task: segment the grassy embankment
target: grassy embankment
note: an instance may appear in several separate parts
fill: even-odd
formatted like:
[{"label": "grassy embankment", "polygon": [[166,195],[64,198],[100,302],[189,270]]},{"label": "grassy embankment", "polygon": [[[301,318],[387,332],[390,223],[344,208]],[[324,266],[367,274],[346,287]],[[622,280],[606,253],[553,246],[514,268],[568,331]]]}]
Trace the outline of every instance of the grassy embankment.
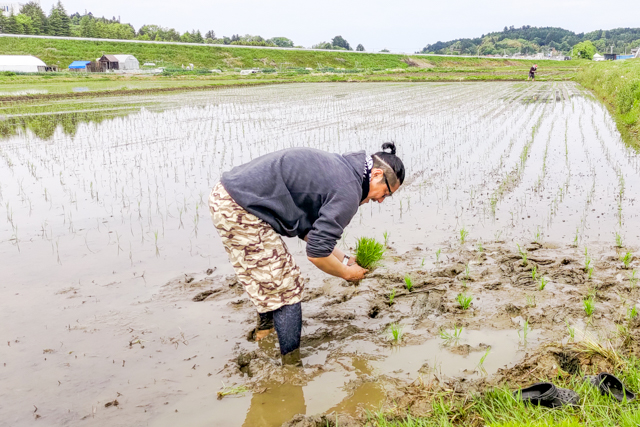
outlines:
[{"label": "grassy embankment", "polygon": [[[570,374],[555,364],[546,375],[535,369],[539,366],[530,367],[530,373],[523,372],[522,378],[511,384],[506,384],[477,393],[455,391],[456,386],[434,383],[413,385],[407,389],[407,394],[416,396],[411,398],[414,403],[422,402],[422,412],[428,412],[428,416],[415,417],[411,415],[411,408],[399,407],[388,412],[381,412],[370,416],[369,425],[377,427],[441,427],[454,426],[477,427],[545,427],[549,426],[572,427],[635,427],[640,425],[640,404],[639,400],[619,402],[609,395],[601,395],[600,391],[582,380],[584,367]],[[614,350],[608,345],[597,343],[593,346],[578,342],[564,347],[567,351],[588,364],[588,369],[591,374],[604,370],[613,373],[633,392],[637,392],[640,385],[640,360],[633,355],[623,356],[628,351],[622,349]],[[530,385],[539,381],[549,381],[560,387],[574,390],[580,397],[579,405],[573,407],[567,406],[553,409],[523,404],[512,393],[513,389]]]},{"label": "grassy embankment", "polygon": [[[289,82],[323,82],[396,81],[411,82],[434,81],[525,81],[532,61],[501,59],[440,57],[436,56],[360,53],[343,51],[318,51],[236,48],[216,46],[157,45],[153,44],[72,40],[7,38],[0,36],[0,54],[32,54],[49,64],[57,64],[63,70],[74,60],[90,60],[107,53],[129,53],[135,55],[141,63],[152,62],[169,70],[165,75],[131,75],[81,74],[65,72],[40,75],[0,76],[0,95],[6,100],[21,100],[47,98],[54,94],[65,94],[70,97],[92,96],[86,92],[79,95],[72,91],[80,86],[91,92],[129,91],[133,93],[172,90],[208,89],[219,86]],[[573,77],[579,66],[579,61],[538,61],[544,72],[540,74],[539,80],[567,80]],[[260,68],[268,72],[241,77],[237,71],[243,68]],[[193,63],[196,70],[184,73],[180,65]],[[36,90],[45,92],[27,97],[18,93]],[[224,70],[221,74],[208,72],[212,69]]]},{"label": "grassy embankment", "polygon": [[576,81],[595,93],[598,98],[603,101],[616,121],[617,126],[625,141],[632,145],[636,150],[640,150],[640,58],[621,61],[609,61],[584,64],[576,76]]}]

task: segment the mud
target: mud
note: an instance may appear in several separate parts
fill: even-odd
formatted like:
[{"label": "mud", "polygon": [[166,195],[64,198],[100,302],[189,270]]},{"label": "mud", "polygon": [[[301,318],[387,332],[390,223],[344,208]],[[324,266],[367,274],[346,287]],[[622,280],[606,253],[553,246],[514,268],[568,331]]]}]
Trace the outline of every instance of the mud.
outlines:
[{"label": "mud", "polygon": [[[532,243],[525,246],[528,256],[525,266],[516,244],[485,243],[482,252],[469,243],[447,247],[448,263],[438,263],[430,268],[410,269],[406,267],[419,259],[419,250],[397,256],[391,248],[384,264],[358,284],[328,277],[317,287],[310,286],[303,304],[304,324],[302,351],[305,366],[301,369],[281,366],[276,338],[272,336],[257,344],[240,343],[236,349],[237,356],[226,364],[222,373],[229,382],[243,383],[260,395],[289,396],[282,386],[304,390],[338,372],[344,383],[339,387],[348,395],[334,407],[320,406],[327,415],[310,416],[294,415],[303,405],[289,407],[292,418],[286,426],[359,425],[365,421],[367,410],[386,408],[411,409],[413,414],[430,408],[426,400],[412,395],[428,384],[454,384],[459,392],[479,391],[504,383],[515,387],[532,379],[613,367],[604,360],[588,360],[573,348],[579,337],[570,342],[568,325],[595,335],[613,331],[640,297],[640,291],[619,261],[620,249],[606,248],[590,253],[600,267],[590,276],[581,265],[583,256],[578,248]],[[243,316],[247,328],[252,328],[256,317],[253,309],[237,286],[222,285],[224,277],[193,280],[192,287],[215,286],[216,293],[206,301],[241,309],[236,315]],[[590,294],[595,294],[596,308],[592,317],[585,314],[582,301]],[[394,321],[403,326],[402,338],[396,342],[390,336],[388,327]],[[474,297],[471,306],[464,311],[455,298],[463,292]],[[456,326],[463,328],[459,338],[449,341],[440,337],[440,331],[452,331]],[[531,277],[531,270],[550,280],[542,291]],[[408,274],[415,284],[410,293],[404,286],[404,277]],[[391,306],[387,302],[391,290],[396,290],[396,300]],[[168,283],[167,288],[181,286],[179,281]],[[245,425],[254,425],[252,419],[248,414]],[[529,330],[525,335],[523,328],[526,320]]]}]

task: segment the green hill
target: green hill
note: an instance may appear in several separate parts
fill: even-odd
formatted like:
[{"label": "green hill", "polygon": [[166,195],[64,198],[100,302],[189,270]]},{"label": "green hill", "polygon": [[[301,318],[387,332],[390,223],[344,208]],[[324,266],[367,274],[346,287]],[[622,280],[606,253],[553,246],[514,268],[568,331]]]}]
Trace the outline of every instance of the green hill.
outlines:
[{"label": "green hill", "polygon": [[525,26],[518,28],[506,27],[500,32],[494,32],[475,38],[467,38],[429,44],[420,53],[475,55],[479,53],[483,55],[493,55],[512,54],[518,52],[529,53],[547,52],[551,50],[567,54],[571,52],[571,48],[578,43],[585,41],[591,41],[600,53],[609,52],[613,45],[613,53],[629,53],[631,49],[640,47],[640,28],[620,28],[609,30],[598,30],[587,33],[577,33],[557,27],[539,27]]},{"label": "green hill", "polygon": [[94,60],[104,54],[133,54],[141,63],[152,62],[159,66],[171,67],[192,64],[197,68],[218,68],[224,70],[239,68],[302,68],[307,67],[315,69],[324,67],[377,70],[443,67],[476,67],[489,66],[493,67],[512,66],[515,62],[498,59],[474,58],[457,58],[432,56],[428,57],[412,55],[366,53],[340,50],[316,51],[296,49],[265,49],[246,47],[227,47],[219,45],[159,44],[137,42],[72,40],[52,38],[0,37],[0,54],[25,55],[34,55],[50,65],[57,65],[64,70],[73,60]]}]

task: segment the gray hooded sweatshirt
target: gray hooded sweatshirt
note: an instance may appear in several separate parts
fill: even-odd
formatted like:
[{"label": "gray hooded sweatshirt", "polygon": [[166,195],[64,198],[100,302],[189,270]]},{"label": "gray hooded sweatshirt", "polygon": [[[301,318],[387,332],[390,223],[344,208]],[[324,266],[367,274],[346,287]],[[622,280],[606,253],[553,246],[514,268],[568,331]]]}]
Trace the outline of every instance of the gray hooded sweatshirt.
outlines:
[{"label": "gray hooded sweatshirt", "polygon": [[364,151],[340,155],[309,148],[292,148],[265,155],[222,174],[221,181],[226,190],[237,203],[249,212],[271,225],[276,232],[285,236],[307,238],[307,256],[314,258],[328,257],[332,252],[337,241],[357,211],[362,197],[362,187],[366,155]]}]

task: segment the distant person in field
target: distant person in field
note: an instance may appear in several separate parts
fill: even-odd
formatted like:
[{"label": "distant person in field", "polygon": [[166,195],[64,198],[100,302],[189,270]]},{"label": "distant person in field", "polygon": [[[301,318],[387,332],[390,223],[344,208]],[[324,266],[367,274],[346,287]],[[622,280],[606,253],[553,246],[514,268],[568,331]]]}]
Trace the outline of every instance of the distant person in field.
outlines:
[{"label": "distant person in field", "polygon": [[404,181],[405,171],[403,163],[395,154],[395,143],[384,143],[381,151],[369,156],[363,151],[340,155],[309,148],[293,148],[265,155],[222,174],[221,180],[212,190],[209,201],[213,222],[221,238],[239,281],[244,287],[258,312],[258,325],[253,334],[257,342],[276,330],[284,364],[301,365],[299,350],[302,324],[301,301],[303,297],[304,282],[300,270],[281,236],[298,237],[307,242],[306,253],[309,261],[325,273],[351,281],[361,280],[367,271],[355,263],[355,258],[345,254],[335,246],[360,205],[373,201],[381,203],[395,192]]},{"label": "distant person in field", "polygon": [[537,70],[537,65],[535,64],[530,68],[529,73],[528,80],[536,81],[535,80],[535,73]]}]

